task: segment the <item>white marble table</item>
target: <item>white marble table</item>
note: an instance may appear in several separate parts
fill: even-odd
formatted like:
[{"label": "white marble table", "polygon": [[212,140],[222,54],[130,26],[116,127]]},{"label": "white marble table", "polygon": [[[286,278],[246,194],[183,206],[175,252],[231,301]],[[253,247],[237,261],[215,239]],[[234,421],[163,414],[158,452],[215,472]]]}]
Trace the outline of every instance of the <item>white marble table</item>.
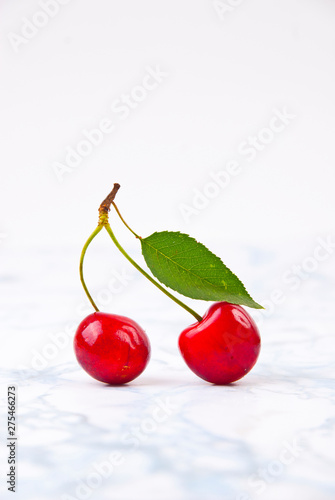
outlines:
[{"label": "white marble table", "polygon": [[[225,387],[213,386],[196,377],[186,366],[178,353],[177,334],[192,321],[191,317],[136,276],[122,260],[115,259],[110,277],[121,265],[128,277],[104,309],[131,316],[147,330],[152,344],[152,360],[142,376],[125,387],[110,387],[96,382],[80,369],[74,358],[71,341],[72,329],[84,315],[80,310],[87,305],[76,274],[77,249],[34,251],[2,250],[7,270],[2,272],[2,304],[1,397],[6,396],[6,385],[16,384],[18,392],[18,480],[16,496],[6,490],[5,411],[1,410],[1,499],[52,500],[86,499],[105,500],[254,500],[263,498],[269,500],[333,500],[335,496],[335,471],[334,294],[328,272],[332,264],[331,259],[308,277],[297,292],[285,288],[285,300],[265,319],[258,319],[263,341],[261,356],[254,370],[238,383]],[[275,252],[262,253],[254,249],[243,249],[237,256],[254,297],[261,300],[278,284],[280,273],[290,265],[290,255],[283,256],[280,264]],[[95,281],[87,270],[95,292],[108,289],[107,278]],[[208,306],[192,303],[201,312]]]}]

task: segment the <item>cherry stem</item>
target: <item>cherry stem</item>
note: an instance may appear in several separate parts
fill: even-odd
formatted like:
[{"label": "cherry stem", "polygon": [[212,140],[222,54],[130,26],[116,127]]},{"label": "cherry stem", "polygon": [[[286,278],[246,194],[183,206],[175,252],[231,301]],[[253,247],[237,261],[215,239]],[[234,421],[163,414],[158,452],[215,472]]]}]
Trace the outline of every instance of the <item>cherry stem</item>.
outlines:
[{"label": "cherry stem", "polygon": [[79,271],[80,273],[80,279],[85,292],[88,298],[94,309],[98,312],[99,310],[91,296],[86,285],[83,274],[83,266],[85,254],[88,247],[91,242],[95,237],[101,230],[104,226],[99,224],[92,234],[90,236],[83,247],[80,259]]},{"label": "cherry stem", "polygon": [[114,207],[119,217],[123,223],[134,236],[138,239],[142,239],[141,236],[137,235],[130,227],[126,222],[122,216],[117,206],[113,200],[112,204]]},{"label": "cherry stem", "polygon": [[[174,296],[163,287],[154,279],[141,268],[138,264],[133,261],[128,254],[124,253],[123,248],[121,251],[121,247],[118,242],[117,246],[123,254],[136,268],[138,270],[158,288],[170,298],[175,302],[193,315],[198,321],[202,320],[201,316],[196,313],[196,312]],[[122,216],[117,206],[113,200],[111,205],[113,205],[119,217],[124,224],[128,229],[136,238],[141,240],[143,238],[134,232],[126,222]],[[110,232],[108,231],[115,244],[117,240],[110,227]]]},{"label": "cherry stem", "polygon": [[86,285],[83,274],[83,267],[84,259],[87,249],[89,245],[95,237],[102,229],[104,225],[106,218],[108,223],[108,213],[110,209],[110,206],[113,201],[120,186],[119,184],[115,183],[113,189],[101,204],[99,208],[99,222],[97,227],[88,239],[83,247],[82,252],[80,257],[80,261],[79,270],[81,283],[86,294],[89,300],[96,312],[100,311],[99,310],[93,299],[90,294]]},{"label": "cherry stem", "polygon": [[175,302],[191,314],[196,318],[199,323],[202,319],[202,317],[189,307],[169,292],[164,288],[135,262],[127,253],[119,243],[114,234],[108,222],[104,223],[105,228],[116,246],[119,250],[130,263],[144,276],[153,284],[166,295]]},{"label": "cherry stem", "polygon": [[110,209],[110,205],[112,204],[115,197],[120,187],[120,185],[118,183],[114,183],[114,185],[113,189],[101,204],[99,208],[99,214],[108,214],[108,213]]},{"label": "cherry stem", "polygon": [[163,287],[133,260],[123,248],[116,238],[110,226],[108,218],[108,213],[112,203],[122,222],[136,238],[141,239],[141,237],[134,232],[128,225],[123,218],[114,202],[115,196],[120,187],[120,184],[115,183],[112,191],[101,204],[99,208],[99,222],[97,227],[86,242],[81,253],[79,270],[80,272],[80,279],[85,292],[94,309],[98,312],[99,310],[91,296],[87,288],[83,275],[83,265],[84,259],[88,246],[104,226],[112,240],[118,249],[131,264],[144,276],[161,291],[176,303],[195,317],[198,322],[202,321],[202,317],[189,307],[169,292]]}]

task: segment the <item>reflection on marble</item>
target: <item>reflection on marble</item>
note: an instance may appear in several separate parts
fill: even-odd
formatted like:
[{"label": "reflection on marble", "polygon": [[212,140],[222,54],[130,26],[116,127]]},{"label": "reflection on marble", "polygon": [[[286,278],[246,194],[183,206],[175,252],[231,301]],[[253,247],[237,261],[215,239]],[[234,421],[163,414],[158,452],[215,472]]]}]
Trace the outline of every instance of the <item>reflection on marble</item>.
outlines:
[{"label": "reflection on marble", "polygon": [[[2,397],[8,384],[18,384],[18,486],[15,498],[19,500],[68,500],[89,498],[96,500],[254,500],[259,499],[284,500],[332,500],[335,496],[334,470],[335,460],[334,431],[335,415],[333,290],[321,270],[302,286],[298,294],[287,290],[290,299],[262,321],[261,330],[263,342],[260,359],[251,373],[238,383],[225,387],[216,387],[201,380],[188,370],[177,350],[177,334],[192,320],[136,277],[105,309],[125,313],[126,308],[131,309],[131,316],[144,326],[151,339],[153,350],[149,367],[136,381],[123,387],[108,387],[93,380],[79,368],[74,359],[70,338],[63,337],[63,347],[59,347],[40,370],[31,361],[51,339],[50,334],[62,331],[70,324],[80,322],[79,313],[73,313],[84,299],[78,290],[77,276],[67,269],[67,262],[72,256],[64,253],[63,270],[49,268],[52,251],[30,261],[35,269],[49,269],[48,279],[41,277],[40,285],[30,287],[29,274],[19,273],[8,256],[7,292],[2,299],[6,306],[3,319],[6,350],[0,353]],[[265,264],[259,259],[259,271],[265,275],[277,264],[274,254]],[[5,487],[5,469],[1,466],[1,498],[11,498]],[[259,283],[250,289],[259,288],[253,295],[260,300],[268,294]],[[12,314],[19,301],[20,315]],[[328,290],[321,301],[321,290]],[[2,436],[6,424],[2,417]],[[51,282],[56,286],[48,294]],[[56,307],[61,311],[57,322]],[[6,463],[2,448],[1,462]],[[148,308],[147,300],[156,307]],[[25,292],[28,298],[20,302]]]}]

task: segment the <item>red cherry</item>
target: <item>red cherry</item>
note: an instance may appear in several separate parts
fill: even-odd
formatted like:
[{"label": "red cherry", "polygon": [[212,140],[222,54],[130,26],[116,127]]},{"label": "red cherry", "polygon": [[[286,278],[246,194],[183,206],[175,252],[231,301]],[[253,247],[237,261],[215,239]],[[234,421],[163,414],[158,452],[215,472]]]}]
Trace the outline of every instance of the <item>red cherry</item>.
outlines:
[{"label": "red cherry", "polygon": [[248,373],[256,363],[260,350],[260,336],[256,325],[250,316],[241,306],[219,301],[211,306],[201,321],[188,327],[179,336],[179,348],[186,363],[193,372],[206,381],[216,384],[228,384],[238,380]]},{"label": "red cherry", "polygon": [[87,373],[99,381],[115,385],[123,384],[132,381],[143,372],[150,358],[150,345],[148,337],[142,328],[134,321],[126,317],[100,312],[95,312],[84,319],[79,325],[74,338],[74,349],[78,362]]}]

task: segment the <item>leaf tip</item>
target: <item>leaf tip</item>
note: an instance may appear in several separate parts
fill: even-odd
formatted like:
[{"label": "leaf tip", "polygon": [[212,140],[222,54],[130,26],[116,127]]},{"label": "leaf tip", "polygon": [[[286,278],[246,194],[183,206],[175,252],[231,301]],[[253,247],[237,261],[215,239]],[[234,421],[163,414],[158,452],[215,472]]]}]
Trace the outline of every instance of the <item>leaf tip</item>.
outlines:
[{"label": "leaf tip", "polygon": [[265,310],[265,308],[261,305],[255,302],[254,301],[254,305],[253,308],[263,310]]}]

